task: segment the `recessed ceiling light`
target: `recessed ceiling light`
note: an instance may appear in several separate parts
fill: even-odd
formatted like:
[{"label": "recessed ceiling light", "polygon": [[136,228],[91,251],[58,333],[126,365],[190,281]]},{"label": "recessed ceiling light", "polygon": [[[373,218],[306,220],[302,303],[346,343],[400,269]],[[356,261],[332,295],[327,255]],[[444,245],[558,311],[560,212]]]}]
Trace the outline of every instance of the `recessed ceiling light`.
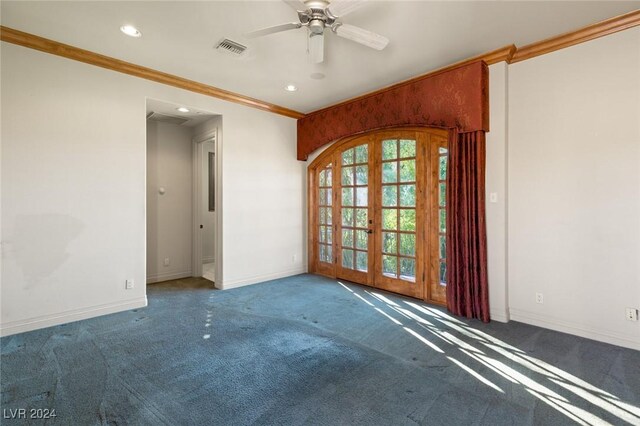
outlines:
[{"label": "recessed ceiling light", "polygon": [[120,29],[123,33],[129,36],[134,37],[141,37],[142,33],[136,28],[130,25],[125,25],[120,28]]},{"label": "recessed ceiling light", "polygon": [[191,111],[188,108],[184,107],[180,107],[176,109],[180,112],[187,113]]},{"label": "recessed ceiling light", "polygon": [[285,86],[285,90],[290,92],[294,92],[298,90],[297,86],[296,86],[292,84],[287,84],[289,85]]}]

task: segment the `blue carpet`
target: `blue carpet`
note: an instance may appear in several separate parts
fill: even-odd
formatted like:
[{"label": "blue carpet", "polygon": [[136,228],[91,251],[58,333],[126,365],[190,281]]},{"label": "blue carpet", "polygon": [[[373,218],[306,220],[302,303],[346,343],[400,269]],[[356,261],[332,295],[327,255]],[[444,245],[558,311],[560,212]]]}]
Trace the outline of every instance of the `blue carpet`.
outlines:
[{"label": "blue carpet", "polygon": [[302,275],[227,291],[148,286],[149,307],[22,334],[0,339],[3,414],[19,408],[55,408],[57,417],[48,421],[3,419],[2,424],[233,425],[350,424],[379,425],[624,424],[640,424],[640,352],[513,322],[484,324],[451,317],[444,311],[416,300],[312,275]]}]

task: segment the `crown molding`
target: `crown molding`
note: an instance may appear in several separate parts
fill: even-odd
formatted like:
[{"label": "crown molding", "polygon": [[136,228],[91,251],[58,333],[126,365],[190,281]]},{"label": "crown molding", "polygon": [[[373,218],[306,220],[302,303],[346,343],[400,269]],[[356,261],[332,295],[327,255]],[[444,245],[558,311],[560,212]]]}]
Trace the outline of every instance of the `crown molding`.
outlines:
[{"label": "crown molding", "polygon": [[518,48],[509,63],[515,63],[529,59],[604,36],[640,25],[640,9],[629,13],[614,17],[582,28],[577,30],[553,37]]},{"label": "crown molding", "polygon": [[322,112],[330,108],[354,101],[367,98],[383,92],[439,74],[476,61],[483,61],[489,65],[501,62],[512,64],[536,57],[640,25],[640,10],[636,10],[579,29],[518,48],[513,44],[463,60],[395,84],[342,101],[306,114],[215,87],[137,65],[37,36],[0,25],[0,40],[78,61],[198,93],[296,119]]},{"label": "crown molding", "polygon": [[51,40],[0,25],[0,40],[10,43],[33,49],[115,71],[152,81],[243,105],[296,119],[303,118],[304,114],[299,112],[229,91],[159,71],[134,64]]}]

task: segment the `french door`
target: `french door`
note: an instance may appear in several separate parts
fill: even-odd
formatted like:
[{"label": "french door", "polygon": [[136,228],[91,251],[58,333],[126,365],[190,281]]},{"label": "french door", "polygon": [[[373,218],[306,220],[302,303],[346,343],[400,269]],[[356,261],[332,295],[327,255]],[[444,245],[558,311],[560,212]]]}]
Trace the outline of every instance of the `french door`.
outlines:
[{"label": "french door", "polygon": [[373,133],[337,143],[316,159],[309,168],[310,201],[309,218],[310,233],[309,246],[310,271],[438,303],[444,303],[446,283],[446,200],[444,196],[446,190],[447,132],[439,129],[399,129]]},{"label": "french door", "polygon": [[427,192],[425,175],[426,145],[424,136],[416,132],[396,132],[388,134],[379,134],[374,156],[376,186],[375,245],[376,259],[375,283],[380,288],[418,298],[424,298],[425,264],[425,248],[423,243],[428,217],[424,207]]}]

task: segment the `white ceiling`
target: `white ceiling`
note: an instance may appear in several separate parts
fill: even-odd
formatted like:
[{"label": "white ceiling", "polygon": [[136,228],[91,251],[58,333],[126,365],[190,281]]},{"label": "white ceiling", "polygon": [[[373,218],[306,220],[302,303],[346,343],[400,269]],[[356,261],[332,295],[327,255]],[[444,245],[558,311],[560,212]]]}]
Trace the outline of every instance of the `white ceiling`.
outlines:
[{"label": "white ceiling", "polygon": [[[188,105],[176,104],[148,98],[146,102],[146,112],[147,116],[152,112],[161,113],[159,114],[181,118],[189,120],[181,126],[190,127],[194,127],[216,116],[217,115],[206,111],[196,109]],[[176,109],[181,107],[186,107],[190,112],[181,112]]]},{"label": "white ceiling", "polygon": [[[379,33],[392,40],[387,48],[379,52],[327,33],[325,63],[318,65],[310,64],[306,55],[306,30],[300,29],[249,40],[242,35],[256,29],[297,20],[296,13],[281,1],[110,1],[106,2],[90,1],[3,1],[0,6],[2,25],[239,93],[303,112],[308,112],[512,43],[521,46],[640,8],[640,1],[372,1],[342,20]],[[242,57],[236,57],[214,50],[214,46],[225,36],[250,47]],[[125,36],[118,29],[125,24],[131,24],[143,31],[143,38],[136,39]],[[300,89],[292,94],[282,89],[288,83],[295,83]],[[310,74],[319,72],[326,74],[324,80],[311,79]]]}]

